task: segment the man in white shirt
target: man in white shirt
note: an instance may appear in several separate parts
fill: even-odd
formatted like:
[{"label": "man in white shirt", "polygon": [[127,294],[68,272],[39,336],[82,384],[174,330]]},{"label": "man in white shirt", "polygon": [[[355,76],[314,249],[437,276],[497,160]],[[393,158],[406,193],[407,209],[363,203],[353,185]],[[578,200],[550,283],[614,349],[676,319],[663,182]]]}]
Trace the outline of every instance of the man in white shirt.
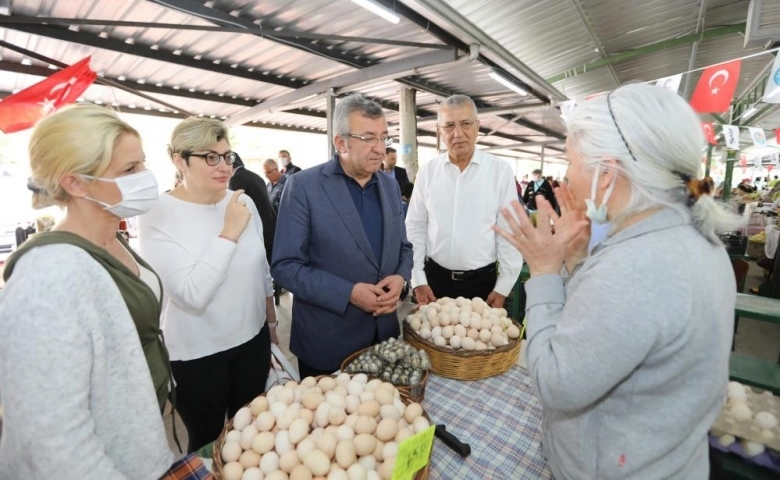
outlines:
[{"label": "man in white shirt", "polygon": [[412,284],[417,302],[424,305],[441,297],[481,297],[494,307],[502,307],[506,297],[511,291],[522,269],[522,258],[510,244],[492,230],[492,226],[506,224],[499,210],[517,198],[513,172],[508,164],[497,157],[475,149],[479,126],[476,105],[468,96],[454,95],[442,101],[438,115],[438,129],[448,149],[447,153],[436,156],[422,167],[418,173],[406,220],[407,236],[413,245],[414,263],[412,274]]}]

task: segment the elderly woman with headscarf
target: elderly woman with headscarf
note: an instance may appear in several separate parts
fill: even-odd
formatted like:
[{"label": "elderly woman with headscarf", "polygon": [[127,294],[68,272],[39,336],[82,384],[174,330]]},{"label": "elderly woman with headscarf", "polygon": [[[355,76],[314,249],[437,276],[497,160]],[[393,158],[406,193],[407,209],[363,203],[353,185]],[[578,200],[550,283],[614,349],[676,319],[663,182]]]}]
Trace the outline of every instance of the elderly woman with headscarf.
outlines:
[{"label": "elderly woman with headscarf", "polygon": [[[519,204],[504,212],[512,232],[497,229],[519,249],[530,268],[532,278],[526,283],[528,344],[526,352],[530,372],[543,407],[543,447],[555,478],[707,479],[709,470],[707,433],[722,406],[726,391],[736,289],[730,260],[715,232],[733,230],[741,221],[710,197],[711,182],[699,178],[703,138],[698,117],[680,96],[660,87],[634,84],[578,105],[568,123],[567,154],[569,184],[558,189],[561,217],[540,196],[538,229],[533,227]],[[611,223],[609,234],[588,256],[589,224]]]}]

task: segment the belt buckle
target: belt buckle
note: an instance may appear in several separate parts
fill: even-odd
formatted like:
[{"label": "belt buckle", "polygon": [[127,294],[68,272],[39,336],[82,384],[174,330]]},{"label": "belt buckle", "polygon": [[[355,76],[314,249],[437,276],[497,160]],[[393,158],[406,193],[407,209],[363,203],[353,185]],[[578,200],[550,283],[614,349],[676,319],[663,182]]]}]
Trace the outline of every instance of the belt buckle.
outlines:
[{"label": "belt buckle", "polygon": [[465,273],[466,272],[460,271],[451,271],[451,280],[454,281],[462,281],[462,279],[458,278],[456,278],[456,275],[461,275]]}]

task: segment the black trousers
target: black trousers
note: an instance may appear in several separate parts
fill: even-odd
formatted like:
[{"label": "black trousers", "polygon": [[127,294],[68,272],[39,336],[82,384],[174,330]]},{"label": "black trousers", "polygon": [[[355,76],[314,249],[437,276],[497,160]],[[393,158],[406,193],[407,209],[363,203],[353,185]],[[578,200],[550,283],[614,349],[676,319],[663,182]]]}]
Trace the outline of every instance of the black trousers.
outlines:
[{"label": "black trousers", "polygon": [[492,264],[464,274],[455,274],[453,280],[453,272],[442,267],[430,259],[426,259],[424,270],[427,278],[428,284],[437,298],[447,297],[454,298],[461,296],[468,299],[479,297],[485,300],[495,287],[497,276],[496,264]]},{"label": "black trousers", "polygon": [[264,325],[258,335],[242,345],[201,358],[184,361],[171,361],[171,368],[176,384],[177,405],[176,409],[186,427],[189,439],[188,454],[217,439],[227,418],[232,418],[237,410],[264,392],[270,367],[270,334],[268,326]]}]

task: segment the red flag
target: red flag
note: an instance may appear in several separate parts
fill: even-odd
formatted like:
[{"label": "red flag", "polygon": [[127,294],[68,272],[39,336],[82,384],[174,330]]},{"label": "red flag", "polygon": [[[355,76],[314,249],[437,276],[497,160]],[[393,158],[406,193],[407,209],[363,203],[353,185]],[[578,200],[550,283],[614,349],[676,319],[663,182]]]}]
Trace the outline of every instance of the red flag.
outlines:
[{"label": "red flag", "polygon": [[65,105],[74,103],[78,98],[96,79],[96,73],[89,68],[90,57],[86,57],[77,63],[57,72],[40,82],[0,101],[0,129],[5,133],[13,133],[33,127],[37,121]]},{"label": "red flag", "polygon": [[696,88],[691,98],[690,103],[694,110],[701,113],[720,113],[724,112],[728,109],[733,98],[739,77],[741,63],[741,59],[730,62],[709,67],[705,69],[700,78]]},{"label": "red flag", "polygon": [[768,172],[771,172],[773,170],[774,166],[775,165],[770,164],[766,166]]},{"label": "red flag", "polygon": [[779,146],[780,144],[780,129],[776,129],[774,130],[776,138],[776,142]]},{"label": "red flag", "polygon": [[742,173],[745,174],[747,170],[747,159],[746,155],[742,154],[744,155],[740,155],[739,164],[742,169]]},{"label": "red flag", "polygon": [[714,132],[714,126],[713,122],[702,122],[702,126],[706,139],[708,143],[713,145],[717,145],[717,141]]}]

